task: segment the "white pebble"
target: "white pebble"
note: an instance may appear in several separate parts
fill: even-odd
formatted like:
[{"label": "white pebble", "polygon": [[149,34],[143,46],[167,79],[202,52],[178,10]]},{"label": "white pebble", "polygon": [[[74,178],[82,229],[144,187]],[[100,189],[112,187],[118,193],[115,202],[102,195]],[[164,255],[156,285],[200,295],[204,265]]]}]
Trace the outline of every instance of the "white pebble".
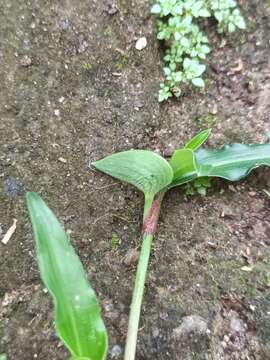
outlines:
[{"label": "white pebble", "polygon": [[137,50],[141,51],[142,50],[147,46],[147,41],[146,37],[142,37],[138,39],[135,46]]}]

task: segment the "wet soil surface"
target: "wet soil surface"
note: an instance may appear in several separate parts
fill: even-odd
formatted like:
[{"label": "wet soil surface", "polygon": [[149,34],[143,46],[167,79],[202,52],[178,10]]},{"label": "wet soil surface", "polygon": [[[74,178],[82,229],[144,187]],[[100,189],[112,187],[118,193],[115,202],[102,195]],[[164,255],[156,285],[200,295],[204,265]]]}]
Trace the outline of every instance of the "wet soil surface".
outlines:
[{"label": "wet soil surface", "polygon": [[[33,238],[24,200],[24,190],[38,191],[65,225],[100,299],[110,338],[109,359],[122,359],[135,267],[130,255],[139,245],[143,198],[135,189],[96,172],[88,166],[91,162],[116,151],[133,148],[149,149],[168,155],[198,130],[211,126],[214,130],[208,146],[219,146],[233,142],[267,142],[266,132],[269,128],[270,100],[270,5],[266,0],[240,1],[248,24],[248,31],[225,37],[216,35],[214,23],[206,26],[214,49],[209,60],[206,91],[202,92],[186,89],[180,99],[159,106],[156,96],[162,71],[161,50],[155,38],[154,19],[149,15],[150,1],[105,0],[97,1],[6,0],[2,2],[0,10],[0,205],[0,225],[1,239],[16,217],[17,231],[6,245],[0,243],[0,353],[6,353],[8,359],[56,359],[67,359],[68,355],[54,332],[52,302],[40,280],[35,257]],[[183,189],[172,190],[164,200],[158,233],[154,243],[141,321],[136,359],[185,360],[205,359],[226,360],[270,359],[270,199],[264,191],[270,188],[270,171],[261,168],[244,181],[237,184],[216,181],[206,197],[187,197]],[[142,36],[147,36],[148,46],[142,51],[135,50],[135,41]]]}]

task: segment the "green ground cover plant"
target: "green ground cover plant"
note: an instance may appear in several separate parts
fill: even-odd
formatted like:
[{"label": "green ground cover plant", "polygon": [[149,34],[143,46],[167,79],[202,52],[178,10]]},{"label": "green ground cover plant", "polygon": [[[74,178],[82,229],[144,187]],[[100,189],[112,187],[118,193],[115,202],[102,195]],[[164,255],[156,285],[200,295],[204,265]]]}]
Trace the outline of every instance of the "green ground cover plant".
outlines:
[{"label": "green ground cover plant", "polygon": [[167,48],[164,58],[165,65],[163,69],[165,81],[160,84],[159,101],[161,102],[173,96],[181,96],[181,86],[185,83],[190,83],[197,87],[201,88],[206,86],[202,76],[206,69],[206,65],[203,62],[211,51],[207,35],[200,29],[201,19],[215,17],[219,34],[226,32],[232,33],[238,29],[245,29],[246,26],[245,21],[235,0],[160,0],[152,7],[151,12],[158,17],[157,24],[158,31],[157,36],[158,39],[165,42]]},{"label": "green ground cover plant", "polygon": [[[220,149],[205,149],[201,147],[210,135],[210,129],[201,132],[189,141],[184,147],[175,151],[169,161],[153,152],[145,150],[130,150],[110,155],[94,163],[95,168],[113,177],[131,184],[144,193],[144,208],[142,232],[142,244],[131,304],[127,337],[124,360],[135,360],[138,330],[145,283],[153,238],[156,232],[161,205],[166,192],[172,188],[186,184],[199,179],[218,177],[231,181],[237,181],[248,175],[250,171],[262,165],[270,166],[270,144],[255,144],[251,145],[233,144]],[[34,193],[27,193],[27,203],[33,227],[39,267],[43,281],[53,298],[55,307],[55,321],[57,333],[71,353],[71,360],[102,360],[106,358],[107,350],[107,333],[100,314],[100,309],[94,292],[87,281],[86,276],[79,259],[75,253],[62,227],[52,212],[38,195]]]}]

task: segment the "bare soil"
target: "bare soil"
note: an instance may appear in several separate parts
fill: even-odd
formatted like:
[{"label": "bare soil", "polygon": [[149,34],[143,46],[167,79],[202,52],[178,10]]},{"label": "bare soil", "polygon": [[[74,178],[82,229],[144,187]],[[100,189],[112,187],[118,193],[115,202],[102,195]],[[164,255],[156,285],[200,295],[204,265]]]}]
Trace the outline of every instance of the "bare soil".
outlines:
[{"label": "bare soil", "polygon": [[[25,205],[24,190],[38,191],[63,222],[99,296],[110,337],[110,352],[108,359],[121,359],[123,349],[136,264],[127,262],[127,256],[139,246],[143,198],[135,189],[89,169],[90,162],[113,152],[133,148],[151,149],[167,156],[198,130],[211,126],[214,130],[208,146],[219,146],[234,142],[266,142],[269,129],[270,95],[270,2],[265,0],[239,0],[248,24],[248,31],[224,37],[217,35],[213,22],[205,26],[214,49],[209,60],[206,91],[201,92],[186,88],[180,99],[159,105],[156,97],[162,72],[161,48],[156,40],[154,19],[150,15],[150,1],[104,0],[79,1],[63,0],[7,0],[1,2],[0,15],[0,231],[2,237],[16,217],[18,221],[16,233],[6,245],[0,243],[0,353],[6,353],[8,359],[28,360],[33,359],[47,360],[66,359],[68,355],[54,332],[52,303],[41,282],[36,263],[32,232]],[[138,342],[137,360],[182,360],[270,360],[270,199],[264,191],[270,188],[270,169],[259,169],[243,182],[236,184],[216,181],[206,197],[187,197],[183,189],[174,189],[165,197],[157,236],[154,244],[146,290]],[[148,46],[142,51],[135,50],[135,41],[141,36],[147,36]],[[242,71],[234,71],[241,61],[243,65]],[[119,243],[112,242],[113,233],[117,235]],[[252,272],[242,271],[243,266],[252,268]]]}]

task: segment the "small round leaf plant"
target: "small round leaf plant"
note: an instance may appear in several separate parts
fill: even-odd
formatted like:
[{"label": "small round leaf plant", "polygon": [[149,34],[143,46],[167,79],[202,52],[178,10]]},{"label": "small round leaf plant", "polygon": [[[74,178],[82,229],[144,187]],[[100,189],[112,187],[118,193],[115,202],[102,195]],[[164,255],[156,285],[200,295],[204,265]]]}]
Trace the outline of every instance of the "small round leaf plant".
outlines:
[{"label": "small round leaf plant", "polygon": [[203,62],[211,51],[208,38],[200,29],[198,23],[201,19],[214,17],[218,24],[218,32],[221,33],[227,32],[231,33],[239,29],[245,29],[246,26],[245,21],[239,9],[235,0],[159,0],[152,7],[151,12],[158,17],[157,24],[158,31],[157,36],[158,39],[165,42],[167,48],[164,58],[165,66],[163,69],[165,81],[160,84],[159,101],[161,102],[173,96],[181,96],[181,85],[184,83],[190,83],[197,87],[201,88],[205,86],[202,76],[206,68]]},{"label": "small round leaf plant", "polygon": [[127,337],[124,360],[135,360],[137,336],[145,283],[152,241],[157,229],[158,219],[162,201],[166,192],[170,189],[199,179],[218,177],[233,181],[237,181],[248,175],[251,170],[263,165],[270,166],[270,144],[259,144],[247,145],[236,143],[220,149],[206,149],[200,148],[210,135],[211,129],[201,132],[193,138],[182,148],[175,151],[169,161],[153,152],[144,150],[131,150],[113,154],[93,163],[95,168],[122,181],[130,183],[143,192],[145,197],[142,232],[142,244],[131,304]]}]

